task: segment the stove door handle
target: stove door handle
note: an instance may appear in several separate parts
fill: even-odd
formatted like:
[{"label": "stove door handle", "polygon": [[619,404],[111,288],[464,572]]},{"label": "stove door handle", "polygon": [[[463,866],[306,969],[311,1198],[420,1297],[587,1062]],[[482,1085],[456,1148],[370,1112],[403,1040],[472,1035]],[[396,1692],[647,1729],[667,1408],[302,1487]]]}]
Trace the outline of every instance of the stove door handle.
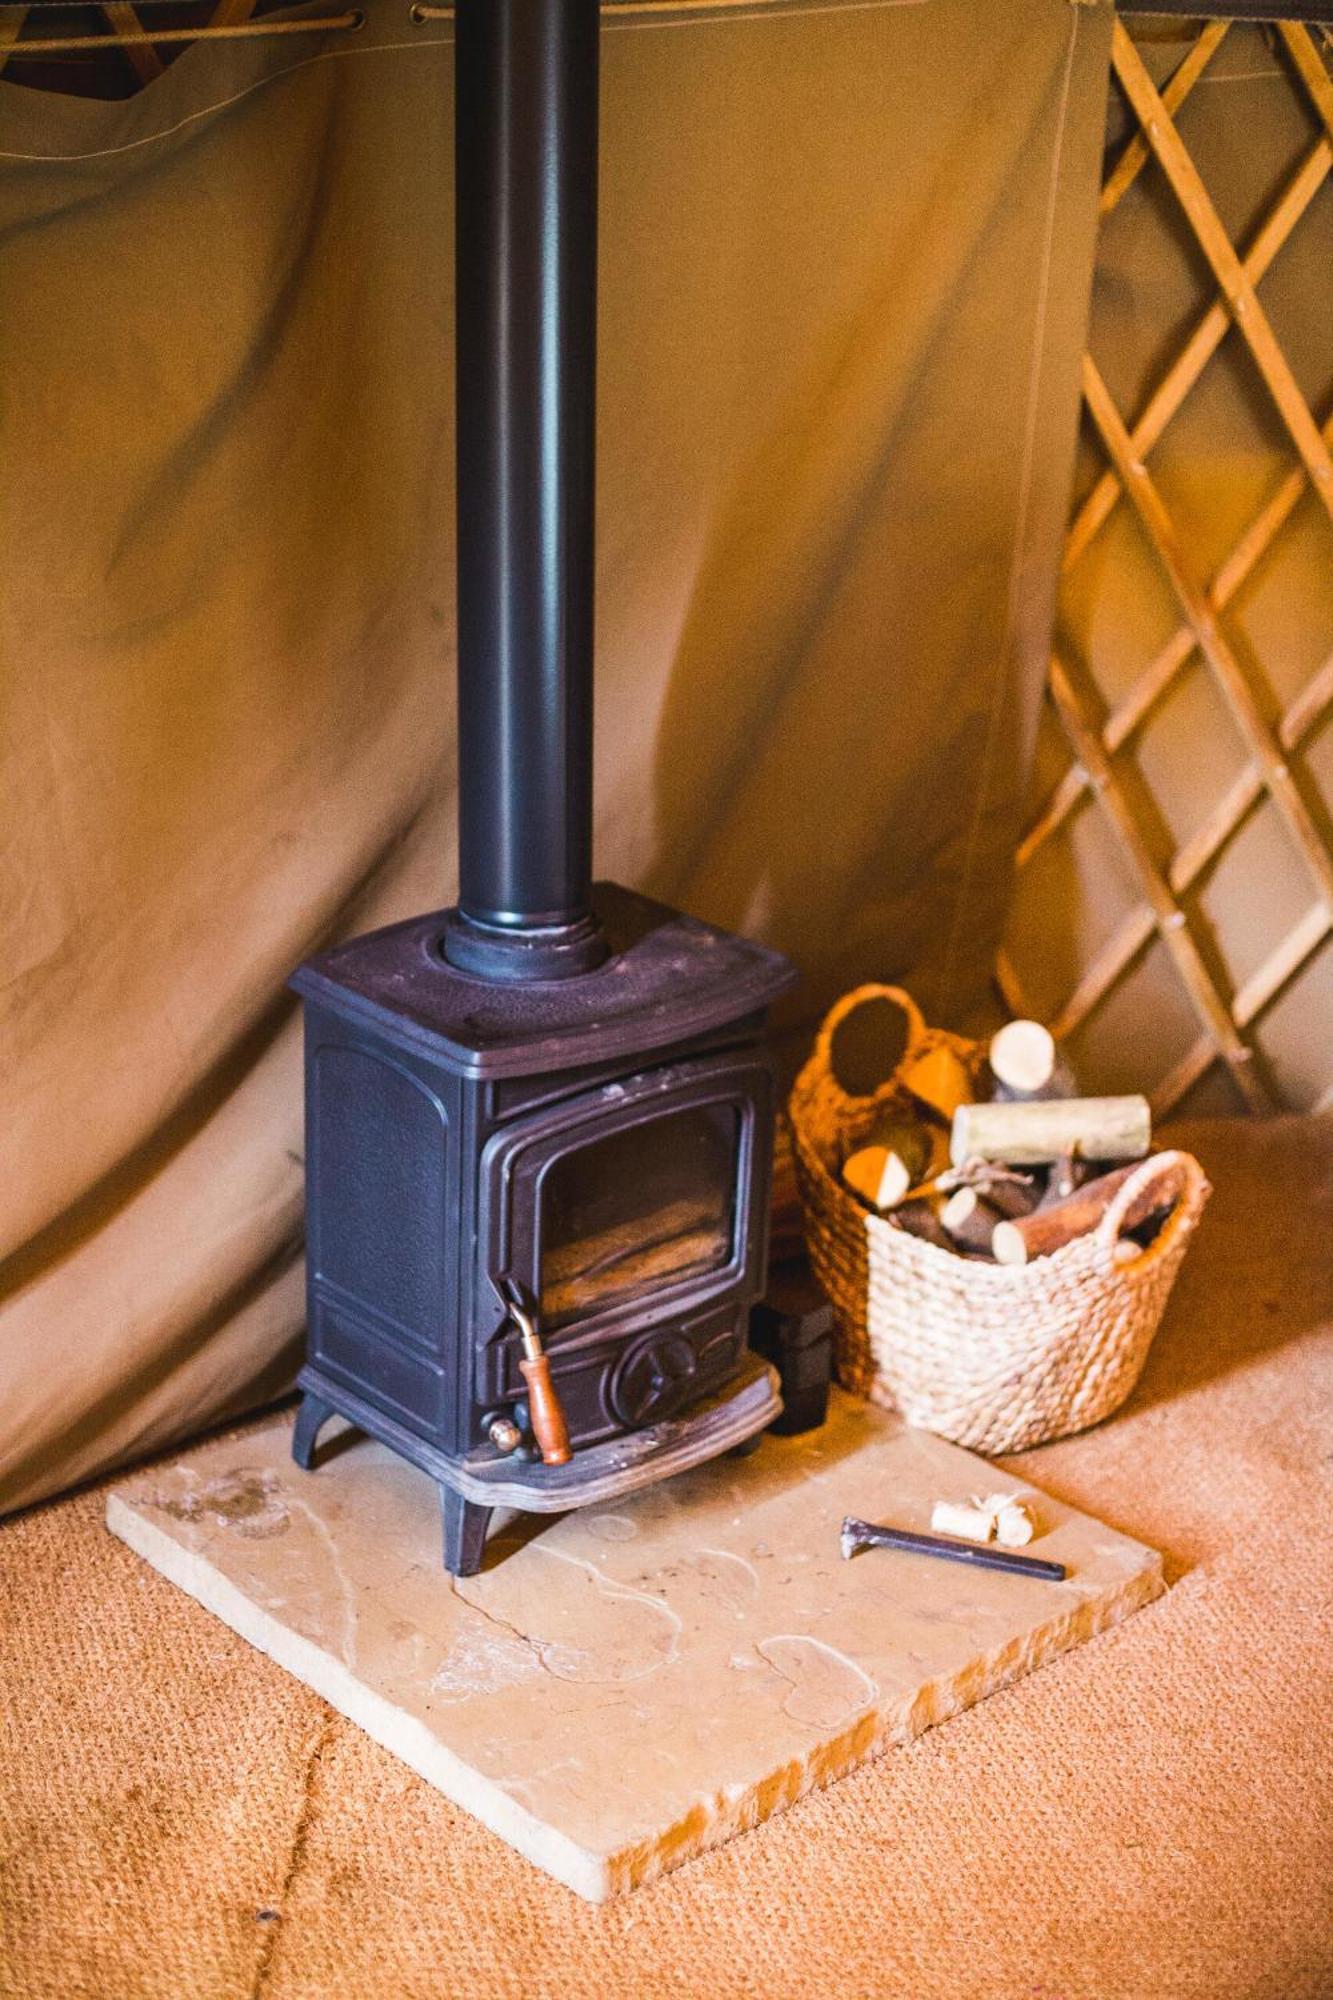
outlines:
[{"label": "stove door handle", "polygon": [[544,1350],[537,1323],[535,1307],[519,1285],[510,1276],[492,1281],[521,1337],[524,1351],[518,1365],[527,1387],[531,1426],[545,1464],[562,1465],[570,1462],[572,1451],[566,1417],[552,1378],[549,1359]]},{"label": "stove door handle", "polygon": [[543,1351],[535,1355],[525,1353],[519,1360],[519,1367],[527,1386],[530,1417],[533,1433],[541,1451],[543,1462],[548,1465],[563,1465],[570,1461],[572,1452],[565,1413],[552,1379],[549,1359]]}]

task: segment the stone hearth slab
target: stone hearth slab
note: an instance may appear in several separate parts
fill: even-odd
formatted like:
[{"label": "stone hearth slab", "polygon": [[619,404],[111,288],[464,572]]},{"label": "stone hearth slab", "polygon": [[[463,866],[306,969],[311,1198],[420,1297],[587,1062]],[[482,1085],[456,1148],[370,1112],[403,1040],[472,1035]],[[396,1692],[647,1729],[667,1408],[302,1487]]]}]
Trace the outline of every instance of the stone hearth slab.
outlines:
[{"label": "stone hearth slab", "polygon": [[[453,1582],[441,1568],[437,1495],[429,1479],[375,1443],[345,1432],[307,1475],[290,1462],[290,1419],[215,1441],[175,1466],[134,1477],[109,1495],[107,1525],[145,1559],[540,1867],[593,1901],[631,1888],[740,1832],[1115,1623],[1163,1590],[1158,1555],[948,1444],[835,1392],[828,1425],[802,1438],[766,1438],[751,1458],[718,1460],[606,1508],[500,1522],[480,1576]],[[934,1500],[1005,1490],[1031,1495],[1040,1530],[1031,1552],[1067,1565],[1066,1583],[1031,1580],[880,1549],[842,1560],[837,1533],[844,1514],[926,1529]]]}]

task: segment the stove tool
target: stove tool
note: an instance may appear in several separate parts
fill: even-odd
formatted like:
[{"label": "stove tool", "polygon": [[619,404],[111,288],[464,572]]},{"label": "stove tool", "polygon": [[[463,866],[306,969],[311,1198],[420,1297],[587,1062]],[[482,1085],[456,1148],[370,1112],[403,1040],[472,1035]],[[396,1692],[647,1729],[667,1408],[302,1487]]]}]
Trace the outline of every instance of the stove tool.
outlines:
[{"label": "stove tool", "polygon": [[848,1560],[866,1547],[884,1547],[908,1553],[932,1556],[984,1568],[999,1570],[1049,1581],[1063,1582],[1067,1577],[1066,1567],[1061,1564],[949,1538],[869,1523],[854,1517],[845,1517],[841,1529],[841,1553]]}]

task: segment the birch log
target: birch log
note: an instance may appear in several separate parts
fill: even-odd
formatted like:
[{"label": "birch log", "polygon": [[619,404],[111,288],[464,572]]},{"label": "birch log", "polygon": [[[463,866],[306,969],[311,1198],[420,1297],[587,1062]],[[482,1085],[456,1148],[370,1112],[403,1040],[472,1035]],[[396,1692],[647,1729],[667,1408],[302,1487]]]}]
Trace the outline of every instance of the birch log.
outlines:
[{"label": "birch log", "polygon": [[1054,1162],[1069,1154],[1077,1158],[1104,1160],[1139,1159],[1148,1153],[1151,1137],[1151,1116],[1147,1100],[1140,1095],[1020,1102],[997,1102],[960,1105],[953,1118],[950,1156],[956,1166],[972,1158],[1021,1165]]},{"label": "birch log", "polygon": [[1056,1047],[1050,1032],[1039,1022],[1023,1019],[1011,1021],[998,1031],[989,1044],[988,1061],[993,1076],[1007,1098],[1028,1099],[1038,1096],[1051,1081],[1056,1069]]},{"label": "birch log", "polygon": [[1012,1020],[993,1037],[988,1048],[988,1064],[994,1084],[993,1098],[1004,1101],[1026,1101],[1034,1099],[1071,1098],[1078,1094],[1073,1074],[1066,1061],[1062,1058],[1048,1029],[1034,1020]]}]

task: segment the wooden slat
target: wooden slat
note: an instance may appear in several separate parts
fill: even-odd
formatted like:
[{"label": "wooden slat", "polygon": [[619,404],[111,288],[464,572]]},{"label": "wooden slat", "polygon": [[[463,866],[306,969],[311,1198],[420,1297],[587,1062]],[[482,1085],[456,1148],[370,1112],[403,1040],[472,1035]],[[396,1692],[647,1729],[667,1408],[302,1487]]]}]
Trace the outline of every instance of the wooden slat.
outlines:
[{"label": "wooden slat", "polygon": [[1180,1060],[1159,1082],[1149,1096],[1154,1123],[1165,1118],[1218,1060],[1217,1050],[1207,1036],[1201,1036]]},{"label": "wooden slat", "polygon": [[263,39],[355,31],[364,24],[365,15],[362,9],[349,9],[334,15],[266,18],[259,21],[247,20],[232,25],[177,28],[157,28],[133,35],[119,34],[26,37],[10,52],[12,58],[85,51],[103,54],[111,49],[226,41],[230,39]]},{"label": "wooden slat", "polygon": [[[1050,1028],[1059,1040],[1075,1032],[1115,987],[1156,932],[1152,911],[1142,904],[1127,914],[1084,972]],[[1265,792],[1259,770],[1252,764],[1246,766],[1192,837],[1175,854],[1167,872],[1168,887],[1177,899],[1185,897]],[[1301,923],[1252,976],[1243,994],[1232,1000],[1232,1017],[1241,1027],[1251,1024],[1267,998],[1272,998],[1322,942],[1324,933],[1312,918]],[[1333,660],[1333,655],[1285,712],[1277,733],[1284,749],[1293,752],[1333,702]]]},{"label": "wooden slat", "polygon": [[1239,1028],[1249,1028],[1320,946],[1333,928],[1333,916],[1324,905],[1311,906],[1282,942],[1235,994],[1232,1005],[1233,1016]]},{"label": "wooden slat", "polygon": [[1136,959],[1158,932],[1152,910],[1140,904],[1125,917],[1088,966],[1057,1017],[1049,1026],[1056,1039],[1064,1040],[1075,1032],[1126,974]]},{"label": "wooden slat", "polygon": [[1263,308],[1198,173],[1123,23],[1117,20],[1113,30],[1113,62],[1117,74],[1139,118],[1150,145],[1187,216],[1194,235],[1227,299],[1233,318],[1256,363],[1324,507],[1333,519],[1333,462]]},{"label": "wooden slat", "polygon": [[[1169,869],[1169,882],[1176,896],[1185,896],[1264,794],[1262,775],[1256,764],[1250,763],[1239,774],[1195,833],[1178,849]],[[1284,752],[1294,752],[1322,714],[1333,702],[1333,656],[1317,674],[1280,719],[1277,735]]]},{"label": "wooden slat", "polygon": [[29,9],[25,7],[0,16],[0,71],[2,73],[13,45],[19,38]]},{"label": "wooden slat", "polygon": [[[1109,715],[1100,733],[1107,753],[1114,755],[1146,719],[1153,706],[1161,699],[1197,646],[1192,629],[1183,625],[1144,672],[1135,680],[1121,704]],[[1018,848],[1017,861],[1021,868],[1058,830],[1089,786],[1088,773],[1075,762],[1060,780]]]},{"label": "wooden slat", "polygon": [[102,11],[116,36],[136,38],[122,43],[127,57],[142,83],[150,82],[163,73],[164,65],[155,47],[143,38],[146,31],[129,0],[104,0]]},{"label": "wooden slat", "polygon": [[1326,133],[1333,139],[1333,84],[1306,28],[1292,22],[1278,23],[1278,31],[1315,110],[1324,125]]},{"label": "wooden slat", "polygon": [[[1154,392],[1131,430],[1135,455],[1146,459],[1202,374],[1232,323],[1224,303],[1214,300]],[[1333,168],[1333,143],[1324,136],[1314,143],[1293,179],[1283,191],[1250,244],[1241,267],[1252,286],[1263,277]],[[1074,566],[1111,512],[1122,488],[1113,468],[1102,474],[1080,508],[1069,531],[1061,567],[1066,571]]]},{"label": "wooden slat", "polygon": [[1176,896],[1183,896],[1217,857],[1264,795],[1261,775],[1253,764],[1247,764],[1228,787],[1202,822],[1176,852],[1167,873],[1170,884]]},{"label": "wooden slat", "polygon": [[[1224,20],[1206,24],[1168,81],[1162,93],[1164,104],[1173,116],[1180,108],[1228,31],[1230,23]],[[1100,210],[1103,218],[1113,211],[1150,158],[1150,150],[1141,129],[1131,137],[1101,191]]]},{"label": "wooden slat", "polygon": [[[1333,519],[1333,416],[1317,428],[1255,289],[1333,171],[1333,80],[1309,31],[1288,21],[1277,30],[1293,71],[1292,87],[1304,94],[1323,128],[1239,257],[1172,120],[1222,40],[1218,30],[1204,28],[1160,95],[1119,22],[1114,31],[1114,68],[1141,125],[1108,175],[1102,197],[1102,215],[1109,215],[1152,155],[1165,175],[1221,294],[1200,317],[1131,427],[1124,422],[1090,356],[1084,363],[1084,399],[1110,461],[1071,525],[1063,566],[1065,574],[1080,560],[1122,494],[1128,497],[1181,606],[1182,622],[1108,717],[1076,660],[1053,659],[1049,687],[1075,761],[1048,797],[1020,845],[1017,864],[1024,869],[1090,790],[1098,799],[1143,895],[1085,967],[1052,1026],[1066,1036],[1094,1016],[1155,936],[1161,936],[1201,1025],[1199,1035],[1150,1094],[1158,1116],[1180,1102],[1218,1060],[1224,1061],[1252,1110],[1267,1102],[1267,1091],[1251,1060],[1246,1035],[1333,936],[1333,856],[1287,764],[1333,706],[1333,657],[1327,658],[1273,725],[1223,624],[1223,613],[1279,539],[1308,489]],[[1235,324],[1257,366],[1299,457],[1209,581],[1204,582],[1145,462]],[[1182,672],[1200,655],[1246,744],[1246,763],[1164,869],[1113,761]],[[1227,1002],[1194,933],[1186,900],[1263,799],[1271,797],[1317,898]],[[1021,972],[1006,956],[1001,987],[1010,1003],[1022,999]]]},{"label": "wooden slat", "polygon": [[1288,707],[1279,727],[1280,739],[1287,750],[1294,750],[1328,709],[1333,706],[1333,654]]},{"label": "wooden slat", "polygon": [[1091,356],[1086,356],[1083,373],[1085,399],[1127,493],[1171,581],[1179,601],[1268,788],[1314,880],[1322,900],[1333,909],[1333,862],[1294,784],[1280,745],[1271,731],[1203,587],[1196,580],[1184,546],[1145,466],[1134,455],[1128,434]]},{"label": "wooden slat", "polygon": [[1249,1050],[1236,1031],[1231,1015],[1211,976],[1196,943],[1155,860],[1087,711],[1073,666],[1055,656],[1051,666],[1051,690],[1077,754],[1091,774],[1096,792],[1121,845],[1203,1028],[1230,1069],[1251,1108],[1261,1112],[1271,1108],[1262,1084],[1252,1070]]},{"label": "wooden slat", "polygon": [[1018,974],[1008,953],[1001,949],[997,954],[995,965],[995,978],[1002,1000],[1012,1016],[1019,1018],[1027,1018],[1030,1012]]},{"label": "wooden slat", "polygon": [[[1217,615],[1224,610],[1278,536],[1308,485],[1302,466],[1294,467],[1221,565],[1207,591],[1208,600]],[[1196,636],[1190,624],[1182,624],[1135,682],[1102,729],[1103,742],[1112,754],[1119,749],[1168,690],[1195,650]],[[1059,782],[1020,845],[1017,858],[1020,867],[1057,831],[1088,787],[1087,774],[1075,763]],[[1333,445],[1332,418],[1324,426],[1324,438]],[[1121,490],[1118,475],[1113,474],[1117,494]]]}]

